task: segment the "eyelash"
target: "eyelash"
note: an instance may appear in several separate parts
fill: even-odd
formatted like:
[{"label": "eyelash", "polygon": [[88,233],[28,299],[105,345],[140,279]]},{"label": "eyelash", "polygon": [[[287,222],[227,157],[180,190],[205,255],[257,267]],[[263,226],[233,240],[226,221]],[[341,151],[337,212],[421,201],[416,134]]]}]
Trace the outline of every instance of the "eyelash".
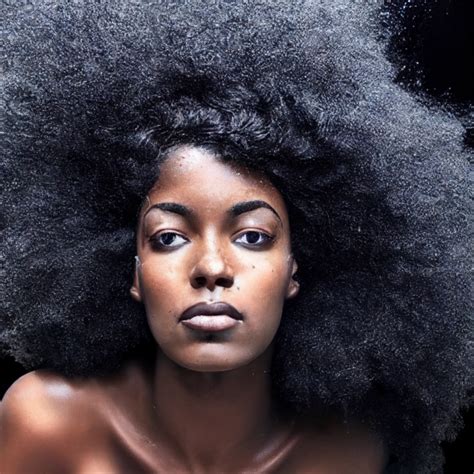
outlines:
[{"label": "eyelash", "polygon": [[[275,237],[267,234],[261,231],[250,230],[240,234],[236,240],[250,233],[259,234],[259,240],[263,235],[263,241],[258,243],[241,243],[245,248],[256,249],[264,248],[275,240]],[[174,235],[179,237],[186,241],[188,240],[176,232],[168,232],[170,231],[156,234],[149,239],[151,245],[154,250],[167,250],[175,248],[180,248],[184,243],[177,245],[166,245],[161,243],[159,239],[165,235]]]},{"label": "eyelash", "polygon": [[251,233],[260,235],[258,237],[263,236],[263,241],[259,243],[245,243],[242,245],[246,246],[249,246],[261,248],[275,241],[275,237],[271,235],[269,235],[261,231],[252,230],[241,233],[238,238],[243,237],[243,236]]},{"label": "eyelash", "polygon": [[170,246],[172,245],[164,245],[164,244],[160,242],[160,238],[166,235],[174,235],[180,237],[184,239],[181,235],[175,232],[162,232],[164,233],[156,234],[149,239],[152,247],[153,249],[158,250],[177,248],[184,244]]}]

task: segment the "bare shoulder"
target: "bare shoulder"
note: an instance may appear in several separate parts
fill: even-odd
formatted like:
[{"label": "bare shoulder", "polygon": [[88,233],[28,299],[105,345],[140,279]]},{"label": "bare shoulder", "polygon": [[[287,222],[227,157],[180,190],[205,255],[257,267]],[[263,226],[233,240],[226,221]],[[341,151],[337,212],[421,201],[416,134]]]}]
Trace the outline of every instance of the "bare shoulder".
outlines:
[{"label": "bare shoulder", "polygon": [[[80,442],[85,437],[97,432],[101,425],[98,421],[98,414],[90,400],[93,389],[86,383],[74,382],[60,375],[45,371],[34,371],[23,376],[12,385],[5,395],[0,405],[0,451],[3,455],[0,459],[0,472],[19,472],[27,470],[33,466],[27,463],[40,463],[53,459],[58,469],[66,463],[71,444]],[[51,471],[55,470],[51,465]]]},{"label": "bare shoulder", "polygon": [[366,474],[381,474],[384,470],[387,455],[382,441],[379,436],[359,425],[343,426],[336,425],[322,429],[313,428],[306,424],[299,429],[299,442],[292,460],[292,469],[296,472],[303,474],[317,473],[322,474],[330,473],[345,474],[361,473]]},{"label": "bare shoulder", "polygon": [[92,387],[86,383],[70,380],[63,376],[47,371],[40,370],[31,372],[23,376],[14,383],[6,393],[1,405],[1,426],[10,425],[13,421],[16,429],[28,424],[28,431],[40,432],[46,429],[49,434],[72,422],[76,425],[80,415],[92,413],[93,407],[89,401],[89,395],[92,391]]}]

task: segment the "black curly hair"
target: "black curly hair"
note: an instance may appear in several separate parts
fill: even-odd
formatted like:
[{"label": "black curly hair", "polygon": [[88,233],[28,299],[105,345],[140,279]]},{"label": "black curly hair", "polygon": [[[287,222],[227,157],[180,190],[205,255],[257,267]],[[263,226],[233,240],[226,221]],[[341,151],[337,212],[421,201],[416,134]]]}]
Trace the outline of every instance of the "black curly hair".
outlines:
[{"label": "black curly hair", "polygon": [[283,194],[291,217],[293,251],[299,264],[300,296],[287,303],[277,338],[272,370],[275,397],[284,409],[303,415],[325,407],[371,425],[382,434],[394,459],[387,472],[439,472],[443,463],[439,442],[454,435],[460,424],[459,410],[467,403],[471,357],[469,342],[471,329],[469,288],[468,153],[463,147],[463,128],[453,115],[403,90],[394,82],[395,68],[385,57],[385,36],[380,32],[377,2],[256,0],[252,2],[215,0],[205,2],[81,0],[74,2],[40,0],[20,8],[2,7],[7,26],[4,85],[3,196],[2,299],[0,349],[29,369],[46,367],[67,375],[96,376],[116,370],[123,361],[152,344],[143,308],[130,298],[137,210],[159,173],[159,165],[170,148],[183,143],[209,147],[225,161],[234,161],[263,172]]}]

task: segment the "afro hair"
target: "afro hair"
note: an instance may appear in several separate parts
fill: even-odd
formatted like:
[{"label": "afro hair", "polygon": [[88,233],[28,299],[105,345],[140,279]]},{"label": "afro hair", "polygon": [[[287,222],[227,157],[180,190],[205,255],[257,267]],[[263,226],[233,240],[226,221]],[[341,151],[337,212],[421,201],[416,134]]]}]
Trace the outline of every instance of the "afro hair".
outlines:
[{"label": "afro hair", "polygon": [[471,324],[468,179],[468,153],[463,147],[464,129],[454,116],[395,84],[396,69],[386,58],[386,36],[381,32],[378,2],[283,0],[180,2],[170,1],[37,1],[19,8],[2,7],[7,26],[4,82],[3,197],[2,295],[0,349],[29,369],[50,368],[67,375],[95,376],[116,370],[124,360],[153,343],[142,307],[130,299],[137,211],[170,147],[187,143],[216,149],[222,160],[238,162],[265,173],[286,199],[290,216],[293,250],[299,265],[300,296],[286,304],[272,366],[274,395],[284,409],[303,415],[327,408],[370,425],[382,435],[393,458],[386,472],[441,472],[443,459],[439,443],[455,434],[469,390]]}]

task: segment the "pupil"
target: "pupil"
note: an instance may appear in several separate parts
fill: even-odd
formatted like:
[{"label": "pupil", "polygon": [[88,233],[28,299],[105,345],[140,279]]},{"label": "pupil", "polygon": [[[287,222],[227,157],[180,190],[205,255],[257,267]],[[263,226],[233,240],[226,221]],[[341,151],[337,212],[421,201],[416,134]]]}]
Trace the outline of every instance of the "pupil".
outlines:
[{"label": "pupil", "polygon": [[252,231],[254,232],[248,232],[248,237],[247,239],[249,243],[253,244],[258,242],[259,236],[259,234],[260,233]]},{"label": "pupil", "polygon": [[172,243],[174,239],[174,235],[171,233],[166,233],[162,235],[162,240],[163,244],[167,245]]}]

